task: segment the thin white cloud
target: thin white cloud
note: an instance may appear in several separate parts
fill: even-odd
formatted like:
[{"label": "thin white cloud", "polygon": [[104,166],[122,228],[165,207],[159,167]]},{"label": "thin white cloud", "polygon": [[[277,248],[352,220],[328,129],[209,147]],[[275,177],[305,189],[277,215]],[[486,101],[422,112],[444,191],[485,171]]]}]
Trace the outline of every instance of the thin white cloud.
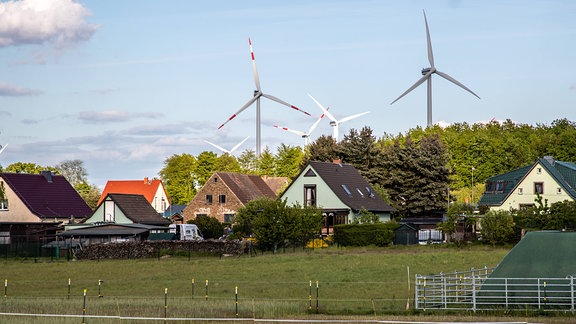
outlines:
[{"label": "thin white cloud", "polygon": [[108,111],[90,111],[80,112],[77,117],[79,120],[90,123],[108,123],[125,122],[136,119],[141,118],[155,119],[165,116],[161,113],[150,112],[140,113],[133,113],[121,111],[113,110]]},{"label": "thin white cloud", "polygon": [[0,117],[9,117],[13,115],[10,112],[6,111],[4,111],[0,110]]},{"label": "thin white cloud", "polygon": [[33,96],[41,94],[42,92],[38,90],[31,89],[19,87],[7,83],[1,82],[0,83],[0,96]]},{"label": "thin white cloud", "polygon": [[30,44],[52,44],[57,48],[64,48],[75,43],[89,40],[99,27],[89,23],[84,19],[91,14],[84,6],[72,0],[21,0],[15,1],[0,2],[0,43],[0,47],[15,46]]}]

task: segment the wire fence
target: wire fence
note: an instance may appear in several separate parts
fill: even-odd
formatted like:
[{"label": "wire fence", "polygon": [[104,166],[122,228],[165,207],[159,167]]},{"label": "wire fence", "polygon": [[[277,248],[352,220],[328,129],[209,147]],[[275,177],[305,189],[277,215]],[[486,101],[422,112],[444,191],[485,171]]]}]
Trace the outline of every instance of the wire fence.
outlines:
[{"label": "wire fence", "polygon": [[416,309],[424,310],[429,309],[462,310],[515,310],[560,311],[575,311],[575,281],[573,275],[565,278],[489,278],[492,268],[485,268],[480,270],[472,269],[468,271],[427,276],[415,275],[415,293],[414,300]]}]

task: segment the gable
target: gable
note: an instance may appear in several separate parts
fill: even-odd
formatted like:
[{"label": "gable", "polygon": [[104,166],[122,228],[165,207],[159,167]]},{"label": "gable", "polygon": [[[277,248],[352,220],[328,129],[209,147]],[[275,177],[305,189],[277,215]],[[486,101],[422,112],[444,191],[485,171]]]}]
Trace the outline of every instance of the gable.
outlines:
[{"label": "gable", "polygon": [[131,194],[136,194],[143,195],[150,204],[154,204],[154,197],[158,194],[164,192],[163,196],[166,196],[164,187],[160,179],[155,179],[149,180],[147,177],[142,180],[111,180],[107,182],[98,202],[99,205],[109,193]]},{"label": "gable", "polygon": [[102,203],[98,206],[97,211],[87,222],[106,222],[110,221],[118,223],[131,223],[151,225],[166,225],[170,224],[170,221],[160,215],[156,211],[150,204],[143,195],[127,194],[108,194]]}]

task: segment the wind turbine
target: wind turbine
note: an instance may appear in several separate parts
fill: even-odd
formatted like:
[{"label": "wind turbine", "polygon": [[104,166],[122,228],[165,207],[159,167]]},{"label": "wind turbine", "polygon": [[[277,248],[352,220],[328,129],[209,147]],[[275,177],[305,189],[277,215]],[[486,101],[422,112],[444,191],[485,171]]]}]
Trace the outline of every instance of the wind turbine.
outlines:
[{"label": "wind turbine", "polygon": [[423,76],[413,85],[395,100],[390,104],[394,103],[417,87],[425,81],[427,81],[427,127],[432,127],[432,86],[431,84],[432,74],[436,74],[453,83],[472,94],[480,99],[480,97],[471,90],[458,81],[453,78],[445,73],[437,70],[434,63],[433,53],[432,49],[430,36],[429,29],[425,12],[423,9],[426,28],[427,43],[428,53],[428,59],[431,66],[428,68],[424,68],[421,72]]},{"label": "wind turbine", "polygon": [[0,145],[0,155],[8,145],[7,143],[5,146]]},{"label": "wind turbine", "polygon": [[260,108],[260,98],[264,97],[304,113],[310,116],[309,113],[282,100],[278,98],[268,94],[263,93],[260,86],[259,76],[257,70],[255,60],[255,56],[252,47],[252,43],[249,37],[249,42],[255,83],[256,87],[253,98],[252,98],[234,114],[217,129],[220,129],[227,123],[233,119],[239,114],[246,109],[256,101],[256,153],[258,156],[261,152],[261,131]]},{"label": "wind turbine", "polygon": [[343,123],[347,121],[351,120],[369,113],[370,111],[365,112],[345,117],[339,120],[335,119],[333,115],[329,112],[327,108],[323,107],[316,99],[309,94],[308,94],[310,97],[322,110],[331,121],[330,124],[333,128],[333,137],[336,142],[338,141],[338,132],[339,124]]},{"label": "wind turbine", "polygon": [[231,155],[234,151],[246,141],[249,137],[246,137],[246,138],[234,146],[232,149],[228,150],[220,146],[210,142],[206,140],[203,140],[207,143],[213,146],[218,149],[224,153],[227,153]]},{"label": "wind turbine", "polygon": [[277,125],[274,125],[274,127],[287,131],[302,137],[303,139],[304,137],[304,146],[308,145],[310,140],[310,136],[312,132],[317,126],[325,115],[325,113],[322,113],[317,120],[310,128],[307,132],[300,131],[296,130],[293,130],[286,127],[282,127]]}]

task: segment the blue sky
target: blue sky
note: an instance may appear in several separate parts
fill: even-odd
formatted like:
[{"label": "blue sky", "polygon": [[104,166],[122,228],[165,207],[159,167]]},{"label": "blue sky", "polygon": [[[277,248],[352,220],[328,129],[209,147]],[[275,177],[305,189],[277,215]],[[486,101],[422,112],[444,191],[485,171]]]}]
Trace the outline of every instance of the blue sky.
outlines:
[{"label": "blue sky", "polygon": [[[235,153],[255,148],[255,107],[248,108],[220,130],[216,129],[251,98],[255,86],[247,38],[252,39],[262,90],[318,116],[322,112],[306,94],[311,94],[338,118],[366,111],[371,113],[340,125],[340,137],[352,128],[371,127],[378,138],[385,133],[398,134],[426,124],[426,88],[423,84],[393,105],[389,104],[421,77],[420,70],[428,66],[423,9],[428,19],[436,67],[466,85],[482,98],[478,99],[440,77],[433,78],[433,122],[442,124],[510,119],[522,124],[547,124],[562,117],[576,122],[576,1],[423,1],[361,1],[343,0],[319,1],[180,1],[22,0],[0,2],[0,145],[10,144],[0,156],[0,164],[5,167],[14,162],[30,162],[49,166],[68,159],[83,159],[91,183],[103,186],[107,180],[155,177],[169,155],[187,153],[196,155],[205,150],[216,150],[203,141],[207,140],[229,149],[246,137],[251,136]],[[275,151],[277,144],[302,145],[304,139],[273,127],[278,125],[306,132],[315,119],[268,100],[262,100],[262,143]],[[312,139],[332,132],[326,118],[312,134]]]}]

